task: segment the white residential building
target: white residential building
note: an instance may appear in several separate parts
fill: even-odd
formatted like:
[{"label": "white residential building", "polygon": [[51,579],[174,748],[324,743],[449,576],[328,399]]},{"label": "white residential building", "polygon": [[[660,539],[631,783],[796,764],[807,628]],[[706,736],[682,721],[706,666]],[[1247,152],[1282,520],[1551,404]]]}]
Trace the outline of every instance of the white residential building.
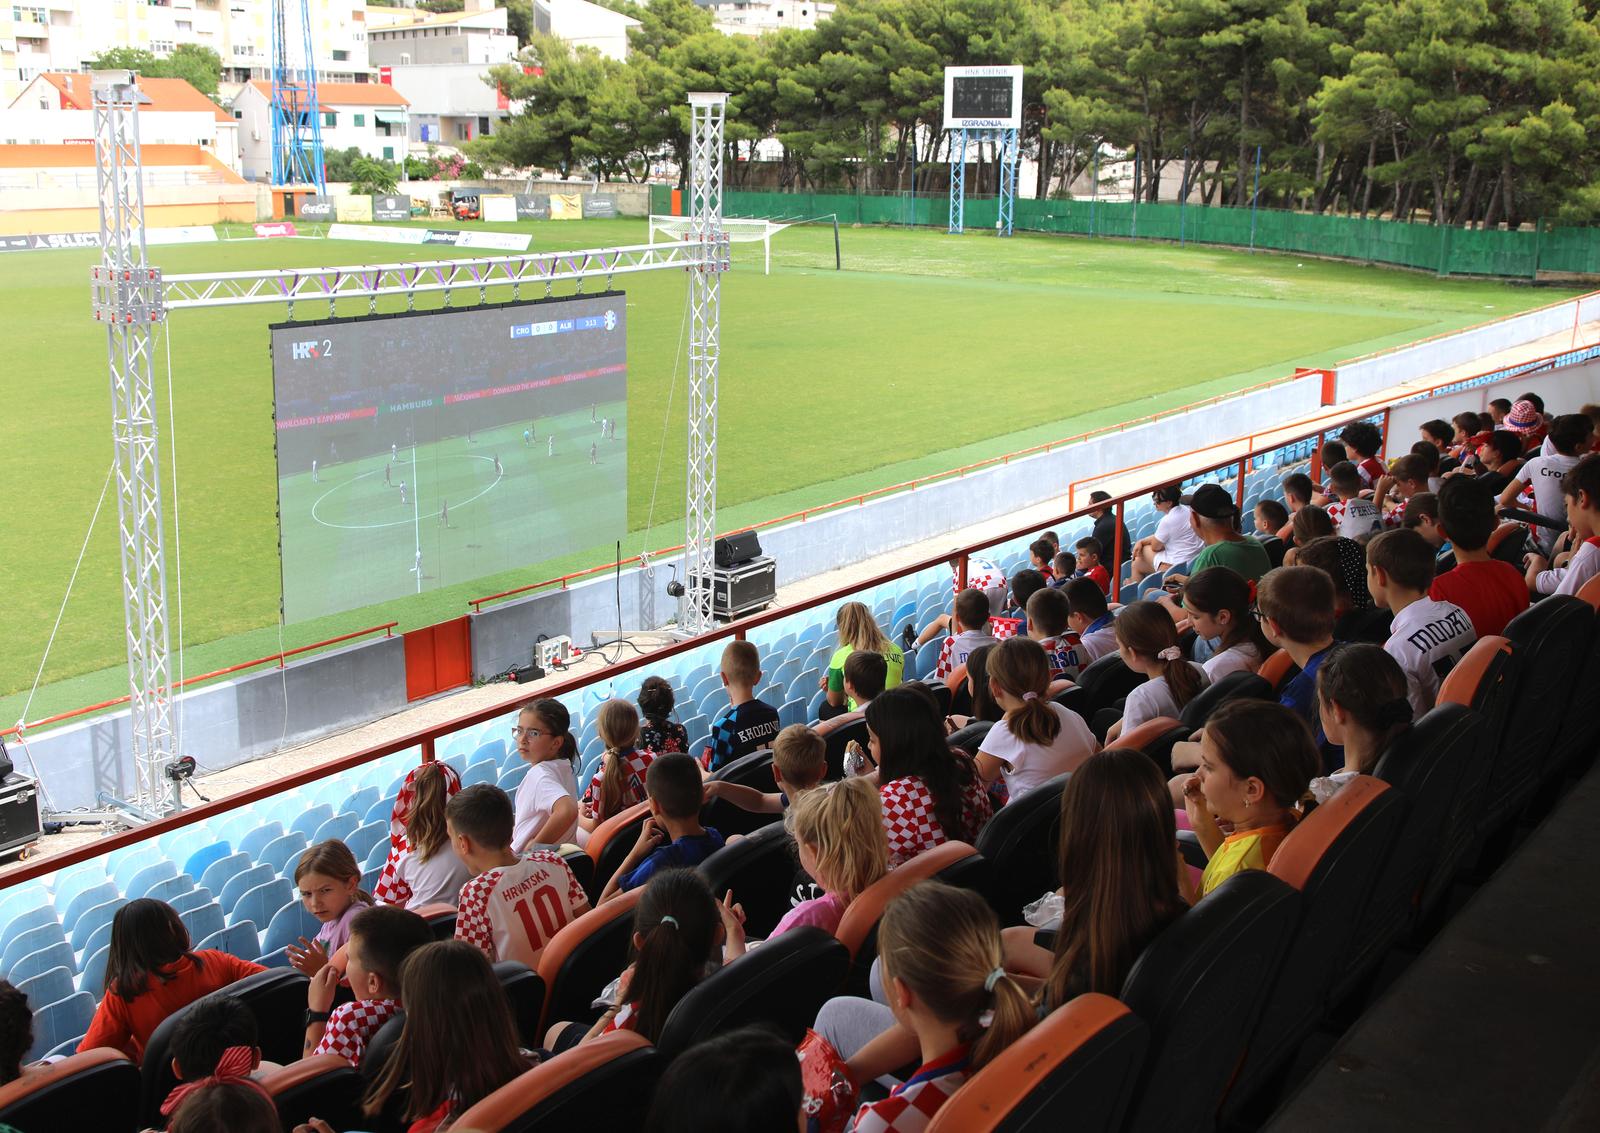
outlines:
[{"label": "white residential building", "polygon": [[[233,116],[182,79],[141,78],[140,88],[147,101],[140,105],[140,136],[143,145],[176,145],[200,147],[234,172],[239,172],[241,158],[237,123]],[[93,144],[94,133],[90,79],[88,74],[45,73],[32,80],[0,115],[0,144],[21,145]]]},{"label": "white residential building", "polygon": [[369,7],[365,10],[369,37],[368,45],[370,61],[375,67],[428,64],[466,64],[487,65],[508,62],[517,51],[516,39],[507,30],[507,12],[489,0],[465,0],[463,12],[434,13],[412,8]]},{"label": "white residential building", "polygon": [[[325,152],[356,147],[369,156],[397,162],[405,157],[409,101],[393,87],[379,83],[361,84],[318,82],[318,100],[322,110],[321,135]],[[271,84],[258,79],[247,84],[232,101],[232,110],[239,123],[243,175],[249,180],[269,180],[272,168],[270,112]]]},{"label": "white residential building", "polygon": [[534,29],[574,45],[590,47],[611,58],[621,61],[626,60],[628,48],[628,29],[639,26],[640,21],[587,0],[533,0]]},{"label": "white residential building", "polygon": [[412,142],[458,147],[463,142],[494,132],[496,122],[521,109],[519,104],[511,103],[500,91],[487,84],[487,67],[475,64],[404,64],[383,68],[393,86],[410,103],[408,136]]},{"label": "white residential building", "polygon": [[782,29],[814,29],[820,19],[833,15],[836,3],[811,0],[712,0],[701,4],[713,13],[716,29],[726,34],[755,36]]},{"label": "white residential building", "polygon": [[[270,77],[272,0],[20,0],[0,6],[0,102],[11,102],[26,84],[44,72],[80,72],[96,55],[115,47],[133,47],[165,58],[183,43],[210,47],[222,57],[224,79],[239,82]],[[313,48],[320,77],[333,81],[365,81],[370,73],[367,55],[366,8],[363,0],[314,0],[309,4]],[[289,38],[296,46],[302,41],[297,4],[290,8]]]}]

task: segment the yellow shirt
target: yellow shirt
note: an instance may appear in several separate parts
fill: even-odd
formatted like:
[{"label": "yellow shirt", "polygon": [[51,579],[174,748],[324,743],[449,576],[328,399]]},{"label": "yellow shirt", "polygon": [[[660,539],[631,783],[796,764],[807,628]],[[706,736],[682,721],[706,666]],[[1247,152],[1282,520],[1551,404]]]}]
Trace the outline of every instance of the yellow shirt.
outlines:
[{"label": "yellow shirt", "polygon": [[1289,833],[1286,827],[1274,826],[1235,834],[1228,836],[1209,861],[1202,875],[1201,896],[1205,896],[1229,877],[1246,870],[1266,870],[1278,846]]}]

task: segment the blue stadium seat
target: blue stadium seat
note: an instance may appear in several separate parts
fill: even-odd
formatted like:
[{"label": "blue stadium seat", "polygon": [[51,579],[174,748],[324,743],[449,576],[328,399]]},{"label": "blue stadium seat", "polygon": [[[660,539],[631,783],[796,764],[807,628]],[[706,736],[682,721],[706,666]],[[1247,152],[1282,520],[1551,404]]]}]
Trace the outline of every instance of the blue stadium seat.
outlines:
[{"label": "blue stadium seat", "polygon": [[37,975],[15,982],[14,986],[27,996],[30,1004],[48,1004],[67,998],[77,991],[73,972],[66,965],[57,965]]},{"label": "blue stadium seat", "polygon": [[0,955],[0,971],[11,972],[20,961],[38,951],[60,944],[66,944],[66,938],[58,923],[52,922],[32,928],[13,937]]},{"label": "blue stadium seat", "polygon": [[720,674],[714,673],[697,682],[690,690],[689,695],[698,705],[711,693],[722,688]]},{"label": "blue stadium seat", "polygon": [[382,822],[387,825],[391,817],[398,791],[391,791],[379,797],[367,810],[362,817],[362,825],[377,821]]},{"label": "blue stadium seat", "polygon": [[371,843],[362,861],[363,870],[377,869],[382,867],[386,861],[391,848],[388,836],[388,828],[384,825],[383,836]]},{"label": "blue stadium seat", "polygon": [[260,949],[255,924],[247,919],[211,935],[195,944],[195,950],[216,950],[225,952],[243,959],[254,960],[260,953]]},{"label": "blue stadium seat", "polygon": [[379,798],[378,788],[374,786],[367,786],[355,791],[346,797],[338,808],[340,812],[350,812],[363,817],[367,811]]},{"label": "blue stadium seat", "polygon": [[88,993],[98,1000],[103,997],[106,965],[109,954],[109,945],[102,945],[87,957],[81,966],[82,970],[78,978],[77,990]]},{"label": "blue stadium seat", "polygon": [[202,886],[181,894],[176,895],[169,903],[177,913],[182,914],[212,903],[216,900],[211,891]]},{"label": "blue stadium seat", "polygon": [[714,722],[719,714],[729,706],[730,698],[727,690],[719,687],[698,702],[698,714],[708,720]]},{"label": "blue stadium seat", "polygon": [[287,833],[264,846],[257,858],[258,863],[270,865],[277,871],[285,861],[305,850],[308,845],[307,836],[299,831]]},{"label": "blue stadium seat", "polygon": [[163,857],[153,844],[133,847],[128,851],[122,851],[123,855],[110,870],[110,876],[120,892],[127,893],[131,881],[145,868],[159,864]]},{"label": "blue stadium seat", "polygon": [[780,728],[787,727],[793,724],[799,723],[803,724],[807,722],[804,718],[807,706],[807,702],[803,699],[797,699],[786,701],[779,709],[779,720]]},{"label": "blue stadium seat", "polygon": [[225,841],[214,841],[196,849],[185,858],[181,872],[188,874],[192,877],[202,877],[211,865],[229,856],[230,852],[230,844]]},{"label": "blue stadium seat", "polygon": [[145,896],[150,889],[160,883],[178,876],[177,866],[169,859],[164,859],[145,866],[121,883],[122,891],[130,900]]},{"label": "blue stadium seat", "polygon": [[320,804],[308,808],[294,818],[286,833],[298,833],[304,836],[307,844],[315,841],[313,834],[325,822],[334,816],[331,804]]},{"label": "blue stadium seat", "polygon": [[225,912],[231,915],[237,903],[245,893],[276,878],[276,869],[271,865],[264,863],[240,872],[229,878],[222,888],[218,899]]},{"label": "blue stadium seat", "polygon": [[50,884],[54,899],[47,899],[39,883],[26,883],[0,895],[0,924],[4,923],[15,911],[20,911],[24,906],[41,904],[48,900],[58,909],[67,908],[79,893],[109,880],[102,861],[96,860],[57,873]]},{"label": "blue stadium seat", "polygon": [[507,746],[506,741],[498,737],[481,743],[477,747],[466,761],[464,765],[469,767],[474,763],[486,759],[498,762],[505,753]]},{"label": "blue stadium seat", "polygon": [[79,992],[35,1010],[33,1022],[34,1042],[24,1061],[30,1061],[42,1057],[52,1049],[67,1041],[81,1038],[87,1031],[94,1014],[96,1004],[92,996]]},{"label": "blue stadium seat", "polygon": [[191,941],[200,940],[225,929],[225,917],[220,905],[212,902],[179,914],[180,918],[187,928]]},{"label": "blue stadium seat", "polygon": [[103,928],[108,929],[117,911],[128,903],[126,899],[118,898],[93,907],[83,913],[74,924],[71,940],[74,951],[82,953],[96,932]]},{"label": "blue stadium seat", "polygon": [[495,758],[483,758],[471,763],[461,775],[461,782],[463,787],[470,786],[480,783],[495,783],[499,773],[499,764]]},{"label": "blue stadium seat", "polygon": [[805,714],[807,723],[813,723],[819,720],[821,710],[826,701],[826,691],[819,688],[811,695]]},{"label": "blue stadium seat", "polygon": [[187,874],[180,874],[174,877],[158,882],[148,888],[141,896],[169,903],[173,897],[193,891],[195,881]]},{"label": "blue stadium seat", "polygon": [[338,840],[342,841],[360,825],[359,817],[353,813],[338,813],[318,826],[311,838],[313,844],[328,840]]},{"label": "blue stadium seat", "polygon": [[382,866],[364,870],[361,876],[360,888],[370,893],[375,889],[382,872]]},{"label": "blue stadium seat", "polygon": [[513,794],[526,775],[529,769],[527,764],[520,762],[514,766],[507,767],[498,774],[496,781],[499,788]]},{"label": "blue stadium seat", "polygon": [[295,900],[279,908],[271,917],[261,941],[263,952],[269,953],[292,944],[297,944],[301,937],[312,939],[321,928],[321,922],[306,910],[302,902]]},{"label": "blue stadium seat", "polygon": [[251,867],[253,861],[247,853],[237,852],[215,862],[204,871],[200,879],[201,887],[217,893],[221,892],[231,878]]},{"label": "blue stadium seat", "polygon": [[239,842],[239,850],[248,855],[253,862],[260,860],[262,850],[266,845],[282,836],[284,831],[280,822],[270,821],[256,827],[243,836]]},{"label": "blue stadium seat", "polygon": [[374,845],[380,842],[386,842],[389,833],[387,822],[369,822],[359,826],[346,837],[345,841],[358,861],[362,861]]},{"label": "blue stadium seat", "polygon": [[69,944],[61,941],[19,957],[4,968],[7,978],[14,982],[28,979],[58,966],[64,966],[70,969],[75,968],[76,960]]},{"label": "blue stadium seat", "polygon": [[80,891],[73,897],[61,915],[60,922],[64,930],[70,933],[78,918],[89,909],[97,905],[116,899],[119,895],[115,885],[107,880]]},{"label": "blue stadium seat", "polygon": [[705,714],[697,713],[682,720],[686,733],[691,737],[708,732],[710,728],[710,720]]},{"label": "blue stadium seat", "polygon": [[287,881],[276,878],[251,889],[238,898],[237,902],[228,912],[228,921],[231,926],[248,920],[258,924],[267,924],[275,912],[294,898],[292,888]]},{"label": "blue stadium seat", "polygon": [[791,683],[791,688],[789,694],[790,698],[802,699],[808,702],[812,696],[821,686],[822,670],[816,667],[805,667]]},{"label": "blue stadium seat", "polygon": [[108,920],[94,931],[85,942],[82,948],[76,949],[77,956],[92,956],[100,950],[108,947],[111,939],[113,922]]}]

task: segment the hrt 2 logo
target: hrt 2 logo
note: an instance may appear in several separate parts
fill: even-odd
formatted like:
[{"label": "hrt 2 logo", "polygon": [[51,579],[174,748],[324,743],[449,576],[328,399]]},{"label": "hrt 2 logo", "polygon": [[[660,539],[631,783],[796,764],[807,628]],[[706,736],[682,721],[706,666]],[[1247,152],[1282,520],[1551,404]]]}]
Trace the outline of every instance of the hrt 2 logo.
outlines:
[{"label": "hrt 2 logo", "polygon": [[332,345],[331,340],[315,340],[299,341],[292,343],[292,357],[294,361],[311,360],[332,357]]}]

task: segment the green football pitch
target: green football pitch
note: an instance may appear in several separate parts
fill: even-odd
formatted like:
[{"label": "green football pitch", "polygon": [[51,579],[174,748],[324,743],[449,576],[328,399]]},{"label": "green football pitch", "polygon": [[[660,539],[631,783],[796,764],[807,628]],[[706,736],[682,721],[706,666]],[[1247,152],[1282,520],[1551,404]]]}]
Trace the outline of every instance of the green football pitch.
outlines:
[{"label": "green football pitch", "polygon": [[[1019,234],[1011,239],[899,229],[844,229],[844,271],[834,272],[832,228],[792,227],[773,238],[773,273],[762,275],[759,244],[735,245],[735,269],[723,278],[718,526],[727,529],[1259,382],[1557,300],[1570,292],[1226,250]],[[281,305],[177,312],[156,347],[165,461],[176,451],[178,492],[165,495],[175,652],[181,559],[183,668],[190,675],[393,619],[406,629],[466,613],[468,599],[607,561],[619,536],[626,554],[676,544],[682,539],[687,284],[682,273],[667,271],[616,278],[626,292],[629,339],[628,429],[606,456],[607,473],[627,476],[627,530],[560,557],[469,582],[472,509],[515,502],[509,483],[461,511],[448,494],[416,500],[410,542],[429,524],[462,544],[443,559],[424,548],[424,593],[283,627],[268,325],[286,318]],[[0,406],[9,441],[0,452],[8,553],[0,558],[7,645],[0,662],[1,720],[16,721],[37,675],[29,719],[126,693],[115,495],[106,495],[58,626],[56,620],[108,474],[111,453],[104,331],[88,317],[89,251],[43,251],[0,256],[0,306],[7,312]],[[407,253],[394,245],[299,238],[153,248],[150,260],[168,273],[393,262]],[[535,250],[645,242],[642,219],[488,226],[532,231]],[[399,542],[381,569],[414,581],[414,560]],[[316,511],[365,513],[368,501],[337,493]],[[293,483],[288,507],[316,506],[311,487]],[[327,318],[327,303],[299,303],[295,319]],[[458,535],[438,525],[438,499],[447,500]],[[366,314],[365,300],[339,303],[339,315]],[[452,473],[477,483],[483,461]],[[328,572],[361,569],[330,554]],[[398,495],[377,505],[398,522]],[[430,246],[433,259],[468,254]]]}]

